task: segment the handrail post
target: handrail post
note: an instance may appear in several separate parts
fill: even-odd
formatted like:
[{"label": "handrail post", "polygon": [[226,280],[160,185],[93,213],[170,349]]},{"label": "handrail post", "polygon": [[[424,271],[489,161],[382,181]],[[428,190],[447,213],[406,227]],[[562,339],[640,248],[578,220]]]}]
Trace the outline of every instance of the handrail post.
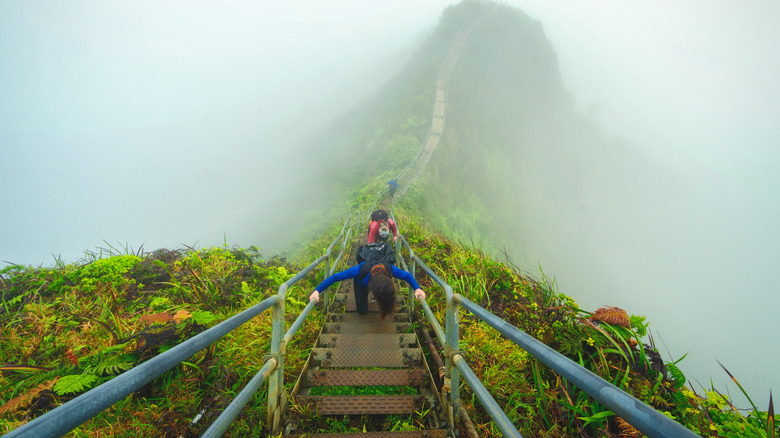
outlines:
[{"label": "handrail post", "polygon": [[276,364],[269,378],[267,420],[267,426],[269,430],[274,431],[278,429],[281,419],[283,383],[284,359],[284,351],[283,338],[285,331],[285,298],[287,287],[287,281],[279,287],[278,296],[279,298],[273,308],[272,332],[270,356],[277,359]]},{"label": "handrail post", "polygon": [[[449,400],[446,414],[448,418],[448,424],[452,429],[456,429],[455,419],[458,418],[459,404],[459,371],[454,365],[454,355],[459,353],[459,343],[458,310],[459,304],[453,298],[453,292],[451,287],[445,283],[445,289],[447,304],[446,312],[445,335],[446,340],[445,347],[446,354],[445,373],[445,380],[444,391],[449,390]],[[447,395],[443,394],[445,400]]]},{"label": "handrail post", "polygon": [[451,313],[452,322],[451,327],[452,329],[451,338],[450,364],[452,365],[451,378],[451,402],[453,409],[453,428],[455,419],[459,418],[459,409],[460,404],[459,397],[459,389],[460,371],[454,365],[455,361],[454,356],[460,353],[459,344],[459,304],[453,298],[453,290],[448,286],[447,294],[449,295],[448,304],[452,308]]},{"label": "handrail post", "polygon": [[322,279],[319,281],[323,281],[330,275],[331,265],[331,255],[330,246],[327,250],[327,258],[322,270],[323,274]]},{"label": "handrail post", "polygon": [[[403,255],[402,253],[403,249],[402,241],[404,240],[404,236],[399,233],[400,238],[396,240],[395,245],[395,250],[396,255],[402,259]],[[413,314],[415,307],[415,303],[414,290],[413,291],[410,286],[410,293],[408,298],[409,306],[409,313]],[[410,254],[410,260],[414,264],[413,258],[411,247],[408,247]],[[412,265],[411,273],[413,278],[415,276],[414,269],[414,265]]]}]

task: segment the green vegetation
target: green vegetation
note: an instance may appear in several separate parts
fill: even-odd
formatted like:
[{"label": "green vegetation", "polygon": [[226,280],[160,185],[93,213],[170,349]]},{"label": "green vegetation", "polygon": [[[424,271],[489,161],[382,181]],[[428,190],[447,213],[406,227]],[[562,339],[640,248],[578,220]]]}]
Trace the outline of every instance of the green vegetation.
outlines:
[{"label": "green vegetation", "polygon": [[[556,291],[555,284],[546,278],[536,280],[525,275],[509,263],[499,263],[474,248],[452,242],[440,235],[421,230],[412,219],[402,215],[407,236],[414,244],[415,252],[455,290],[615,385],[703,436],[776,436],[780,430],[767,426],[767,413],[754,408],[747,416],[741,415],[715,388],[701,394],[685,387],[686,378],[674,364],[664,364],[651,338],[646,342],[648,324],[642,315],[628,315],[619,308],[603,308],[591,313],[579,308],[571,297]],[[628,424],[539,362],[489,326],[463,311],[461,315],[461,345],[472,368],[524,436],[534,437],[591,436],[641,436]],[[465,384],[461,396],[469,412],[476,412],[475,424],[484,436],[497,436],[498,432]],[[428,300],[440,321],[444,321],[445,305],[442,290],[437,291],[432,281],[422,286],[430,291]]]},{"label": "green vegetation", "polygon": [[[276,293],[278,286],[320,255],[336,235],[348,211],[365,211],[388,180],[415,156],[428,129],[434,100],[434,78],[460,27],[493,4],[469,0],[445,11],[441,23],[403,72],[371,101],[336,120],[330,129],[317,135],[320,153],[301,165],[322,167],[333,187],[326,199],[301,199],[300,204],[338,206],[323,214],[311,208],[290,261],[280,258],[264,259],[257,248],[162,249],[149,253],[113,249],[106,254],[90,254],[81,262],[67,265],[58,261],[55,268],[8,266],[0,272],[0,433],[7,432]],[[493,256],[522,223],[522,200],[510,193],[507,181],[516,182],[507,158],[515,154],[513,139],[533,131],[530,113],[545,101],[544,115],[567,113],[571,104],[561,85],[555,58],[538,24],[517,10],[500,6],[475,29],[453,74],[444,140],[427,172],[395,207],[401,229],[416,253],[456,291],[703,436],[772,437],[780,434],[771,404],[766,413],[755,407],[743,416],[717,388],[695,391],[675,363],[663,363],[643,318],[612,307],[586,312],[548,278],[532,279],[508,261],[500,262]],[[264,313],[76,429],[75,436],[199,436],[261,367],[270,342],[270,312]],[[641,436],[629,425],[464,310],[460,313],[462,346],[470,366],[526,437],[564,437]],[[418,429],[425,414],[385,417],[378,425],[369,419],[317,417],[292,404],[312,432],[332,432]],[[285,380],[288,391],[297,379],[325,317],[314,311],[287,349]],[[229,436],[265,436],[265,386],[230,427]],[[499,434],[467,385],[460,392],[466,408],[483,437]],[[288,292],[287,307],[288,326],[300,312],[317,279],[308,277]],[[439,320],[444,319],[444,292],[426,277],[419,279]],[[479,69],[497,58],[505,62],[494,69]]]},{"label": "green vegetation", "polygon": [[[0,350],[0,431],[4,433],[98,385],[276,293],[279,286],[301,268],[279,259],[263,260],[258,248],[241,249],[226,247],[196,250],[159,250],[149,254],[113,256],[59,267],[55,269],[10,266],[0,271],[0,291],[2,295]],[[270,315],[267,311],[77,429],[78,436],[173,436],[202,433],[217,413],[228,404],[261,366],[263,355],[268,353],[270,337]],[[262,394],[235,426],[235,430],[253,430],[253,425],[264,422]],[[297,337],[302,346],[310,346],[319,324],[318,314]],[[287,359],[290,371],[301,367],[306,355],[290,354]],[[294,313],[302,308],[292,296],[286,307]],[[201,410],[206,414],[202,423],[190,424]],[[312,284],[304,280],[302,288]]]},{"label": "green vegetation", "polygon": [[[281,260],[263,260],[257,248],[241,249],[227,247],[163,251],[138,255],[120,255],[51,269],[10,266],[0,271],[2,298],[0,352],[0,431],[5,433],[275,293],[279,285],[303,266]],[[532,279],[508,263],[501,263],[468,246],[455,243],[425,227],[412,215],[399,213],[399,223],[418,254],[455,290],[638,398],[704,436],[776,436],[778,431],[766,413],[754,408],[747,416],[740,415],[725,396],[712,387],[704,393],[695,393],[675,364],[664,364],[650,338],[647,342],[648,324],[642,315],[628,315],[618,308],[604,308],[592,313],[581,310],[570,296],[560,293],[548,278]],[[199,435],[260,368],[270,340],[270,312],[266,312],[76,429],[78,436],[144,436]],[[464,310],[460,314],[462,345],[470,366],[524,435],[529,437],[594,436],[638,436],[632,427]],[[420,427],[424,414],[410,416],[389,416],[381,420],[307,416],[311,431],[414,430]],[[285,377],[288,390],[295,383],[324,318],[316,311],[289,347]],[[263,436],[254,425],[265,423],[265,388],[248,405],[230,430],[230,436]],[[483,437],[499,434],[465,383],[462,388],[463,403]],[[309,278],[288,293],[288,326],[303,307],[303,300],[317,279]],[[444,319],[443,291],[427,278],[419,278],[440,321]],[[347,394],[407,393],[408,389],[375,387],[362,389],[344,388]],[[321,253],[335,234],[335,229],[303,251],[312,258]],[[199,422],[191,424],[201,410],[206,414]]]}]

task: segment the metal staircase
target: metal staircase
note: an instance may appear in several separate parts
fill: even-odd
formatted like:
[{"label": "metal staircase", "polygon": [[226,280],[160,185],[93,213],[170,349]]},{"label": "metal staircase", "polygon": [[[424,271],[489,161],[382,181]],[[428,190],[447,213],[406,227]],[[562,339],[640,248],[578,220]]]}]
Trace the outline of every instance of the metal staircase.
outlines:
[{"label": "metal staircase", "polygon": [[[406,293],[397,293],[396,311],[384,321],[380,321],[377,304],[370,301],[367,315],[356,314],[352,280],[341,282],[330,308],[330,312],[305,366],[291,394],[292,404],[298,404],[298,410],[321,416],[342,416],[346,415],[371,416],[370,424],[381,424],[382,416],[394,414],[417,416],[416,424],[425,430],[401,432],[380,431],[359,433],[370,437],[417,437],[444,438],[448,435],[431,373],[409,316]],[[349,437],[358,433],[328,433],[324,434],[296,433],[296,418],[291,414],[286,428],[290,433],[283,437]],[[373,387],[371,392],[388,393],[393,395],[341,395],[361,387]],[[364,235],[354,246],[349,261],[350,266],[355,265],[355,249],[367,239]]]}]

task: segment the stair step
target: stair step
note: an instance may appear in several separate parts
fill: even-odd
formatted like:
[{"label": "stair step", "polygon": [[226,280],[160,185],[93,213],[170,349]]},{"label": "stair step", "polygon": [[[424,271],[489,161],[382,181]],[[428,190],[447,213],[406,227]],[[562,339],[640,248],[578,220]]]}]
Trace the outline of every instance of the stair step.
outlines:
[{"label": "stair step", "polygon": [[283,435],[283,438],[347,438],[357,436],[369,438],[447,438],[447,430],[437,429],[435,430],[416,431],[394,432],[366,432],[344,433],[305,434],[297,434]]},{"label": "stair step", "polygon": [[381,322],[370,324],[358,322],[340,322],[338,323],[325,323],[322,333],[329,334],[346,334],[350,333],[357,334],[382,333],[388,334],[399,333],[408,333],[411,327],[411,323],[403,323]]},{"label": "stair step", "polygon": [[391,350],[372,349],[347,349],[313,348],[311,355],[312,360],[319,363],[319,367],[407,367],[421,365],[423,356],[420,348],[399,348]]},{"label": "stair step", "polygon": [[429,378],[426,369],[387,370],[309,370],[304,377],[303,385],[306,387],[319,386],[405,386],[410,385],[419,386],[427,384]]},{"label": "stair step", "polygon": [[362,315],[355,313],[329,313],[327,322],[337,322],[354,323],[358,322],[363,323],[405,322],[409,322],[410,320],[408,313],[396,312],[386,317],[385,321],[381,321],[380,317],[378,313],[369,313]]},{"label": "stair step", "polygon": [[322,348],[355,349],[371,348],[376,349],[390,349],[412,347],[417,347],[417,339],[415,334],[383,334],[322,334],[319,338],[318,343],[318,347]]},{"label": "stair step", "polygon": [[298,396],[295,401],[301,406],[310,405],[320,415],[359,415],[382,414],[410,414],[432,405],[432,396],[418,395],[386,395],[382,396]]}]

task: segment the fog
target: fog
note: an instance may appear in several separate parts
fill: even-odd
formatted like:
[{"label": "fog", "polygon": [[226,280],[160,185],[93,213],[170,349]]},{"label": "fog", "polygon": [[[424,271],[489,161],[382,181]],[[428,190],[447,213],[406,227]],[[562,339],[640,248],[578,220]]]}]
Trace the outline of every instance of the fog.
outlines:
[{"label": "fog", "polygon": [[216,2],[154,1],[114,2],[74,1],[60,4],[13,0],[0,3],[0,183],[3,189],[0,223],[0,262],[53,265],[55,255],[68,263],[99,247],[159,249],[228,244],[257,245],[268,255],[286,250],[298,223],[289,219],[299,217],[306,206],[296,204],[297,192],[328,189],[296,169],[306,155],[295,145],[393,76],[403,65],[418,39],[434,28],[447,1],[412,2],[348,1],[234,1]]},{"label": "fog", "polygon": [[[294,236],[304,207],[295,203],[301,190],[328,191],[327,185],[297,171],[306,154],[295,145],[378,87],[399,70],[421,37],[435,26],[443,8],[455,1],[225,1],[217,3],[172,1],[97,2],[73,1],[64,4],[11,0],[0,3],[0,181],[3,191],[0,215],[0,262],[53,265],[53,253],[70,262],[107,243],[148,249],[229,244],[259,246],[266,255],[284,250]],[[584,202],[572,203],[571,186],[547,185],[548,198],[531,207],[540,212],[529,251],[563,291],[587,309],[611,304],[648,317],[661,352],[676,359],[689,352],[680,368],[708,388],[710,375],[721,388],[727,380],[715,361],[725,363],[764,410],[769,388],[780,388],[776,371],[780,272],[776,267],[780,217],[778,199],[780,152],[780,58],[776,54],[780,3],[769,0],[738,3],[704,0],[639,2],[510,1],[540,21],[557,51],[563,78],[580,112],[589,114],[609,136],[623,138],[643,149],[648,159],[673,175],[644,193],[619,193],[619,197],[654,201],[626,209],[600,209],[613,194],[576,189]],[[666,198],[656,196],[671,185],[675,192]]]},{"label": "fog", "polygon": [[[533,254],[546,275],[554,277],[561,291],[573,296],[585,310],[611,304],[648,317],[657,346],[666,360],[688,356],[679,364],[697,391],[710,387],[711,376],[717,388],[727,388],[741,408],[750,406],[715,361],[720,360],[735,376],[762,410],[767,408],[770,388],[779,389],[777,340],[780,274],[777,266],[780,243],[780,171],[780,58],[776,54],[780,36],[780,3],[768,0],[745,3],[698,1],[619,2],[602,0],[585,2],[527,0],[514,2],[542,24],[558,55],[562,76],[580,112],[596,120],[606,135],[638,146],[647,163],[630,163],[617,154],[600,164],[611,173],[653,166],[653,173],[624,176],[625,180],[597,181],[574,187],[537,178],[534,226],[523,252]],[[538,174],[557,175],[565,159],[545,156],[528,166],[539,165]]]}]

